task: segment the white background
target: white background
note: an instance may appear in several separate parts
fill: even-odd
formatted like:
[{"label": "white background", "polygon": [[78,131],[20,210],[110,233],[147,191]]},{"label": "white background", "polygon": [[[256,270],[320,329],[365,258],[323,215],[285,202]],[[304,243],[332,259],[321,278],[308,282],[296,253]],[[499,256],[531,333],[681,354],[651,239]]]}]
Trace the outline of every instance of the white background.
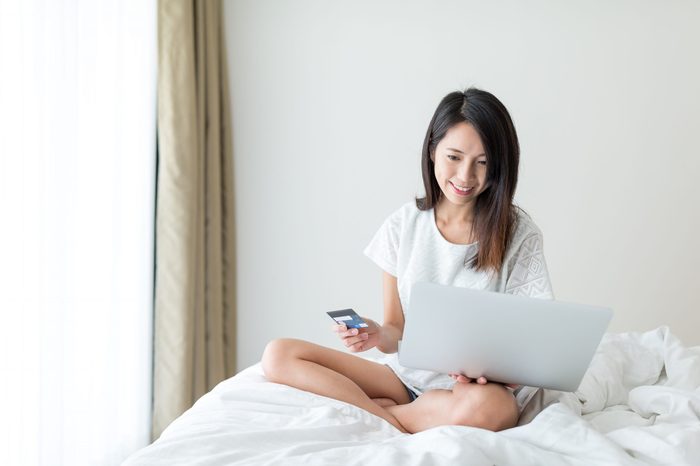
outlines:
[{"label": "white background", "polygon": [[699,246],[695,236],[700,223],[696,182],[700,169],[697,130],[700,125],[700,27],[700,3],[689,1],[484,2],[468,1],[280,1],[226,0],[226,27],[232,96],[238,259],[239,370],[259,360],[267,340],[284,336],[298,337],[339,348],[324,311],[353,306],[360,314],[381,320],[381,271],[361,252],[387,215],[422,192],[419,157],[422,140],[435,107],[446,93],[473,85],[493,92],[510,110],[521,140],[521,169],[516,202],[526,209],[543,231],[550,274],[557,299],[613,307],[612,331],[645,330],[666,324],[688,344],[700,344]]}]

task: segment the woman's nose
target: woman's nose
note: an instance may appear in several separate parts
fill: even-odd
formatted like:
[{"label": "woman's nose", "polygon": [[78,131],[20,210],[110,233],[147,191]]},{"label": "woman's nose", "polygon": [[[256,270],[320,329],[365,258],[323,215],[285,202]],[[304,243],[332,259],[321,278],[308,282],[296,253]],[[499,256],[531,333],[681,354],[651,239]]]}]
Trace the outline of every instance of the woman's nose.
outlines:
[{"label": "woman's nose", "polygon": [[472,168],[470,164],[465,162],[460,167],[458,171],[458,175],[461,181],[466,182],[464,183],[469,183],[471,178],[472,172]]}]

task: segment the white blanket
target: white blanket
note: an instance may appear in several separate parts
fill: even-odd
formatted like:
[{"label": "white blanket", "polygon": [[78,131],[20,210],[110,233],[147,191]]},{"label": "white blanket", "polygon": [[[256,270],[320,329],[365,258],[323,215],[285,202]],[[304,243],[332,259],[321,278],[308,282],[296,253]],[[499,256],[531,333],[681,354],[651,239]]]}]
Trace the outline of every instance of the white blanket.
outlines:
[{"label": "white blanket", "polygon": [[498,433],[467,427],[445,426],[412,435],[400,433],[386,421],[348,404],[266,381],[258,364],[221,383],[169,426],[156,442],[134,454],[126,461],[126,465],[181,464],[219,465],[230,464],[315,464],[444,465],[462,464],[479,465],[595,465],[599,464],[632,465],[647,464],[700,465],[700,347],[683,348],[677,339],[663,327],[646,333],[607,334],[604,338],[577,393],[566,393],[542,390],[526,408],[521,422],[530,422]]}]

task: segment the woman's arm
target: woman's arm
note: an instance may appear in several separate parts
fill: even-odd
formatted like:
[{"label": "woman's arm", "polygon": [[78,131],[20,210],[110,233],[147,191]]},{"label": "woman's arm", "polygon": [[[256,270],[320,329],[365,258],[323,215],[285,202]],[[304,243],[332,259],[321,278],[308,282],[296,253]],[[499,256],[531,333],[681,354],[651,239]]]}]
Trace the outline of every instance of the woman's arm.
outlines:
[{"label": "woman's arm", "polygon": [[395,353],[398,349],[398,341],[402,338],[404,326],[404,315],[399,296],[396,277],[386,272],[383,272],[383,291],[384,313],[384,321],[381,327],[380,336],[377,348],[384,353]]}]

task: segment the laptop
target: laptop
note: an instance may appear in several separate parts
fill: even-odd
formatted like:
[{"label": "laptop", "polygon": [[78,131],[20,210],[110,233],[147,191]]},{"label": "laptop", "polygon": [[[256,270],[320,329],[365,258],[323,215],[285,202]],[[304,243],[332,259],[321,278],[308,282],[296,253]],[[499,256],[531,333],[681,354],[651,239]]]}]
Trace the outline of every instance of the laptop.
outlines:
[{"label": "laptop", "polygon": [[405,367],[430,370],[445,373],[461,373],[471,378],[483,376],[490,381],[540,387],[564,391],[576,391],[612,317],[612,311],[608,308],[525,297],[421,282],[412,287],[410,306],[405,321],[403,337],[399,347],[399,363]]}]

